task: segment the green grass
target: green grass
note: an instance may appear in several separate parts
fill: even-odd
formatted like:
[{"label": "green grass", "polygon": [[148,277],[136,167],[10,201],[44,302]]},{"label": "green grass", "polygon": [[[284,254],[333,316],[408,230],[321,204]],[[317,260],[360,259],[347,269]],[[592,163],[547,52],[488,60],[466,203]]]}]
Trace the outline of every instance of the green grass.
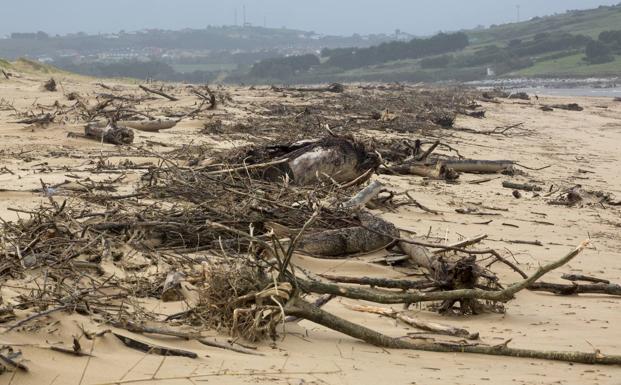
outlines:
[{"label": "green grass", "polygon": [[548,16],[519,23],[511,23],[493,27],[483,30],[477,30],[465,31],[469,36],[473,44],[477,45],[504,42],[514,39],[527,39],[531,38],[538,33],[553,32],[565,32],[573,34],[580,34],[597,38],[602,31],[621,29],[621,6],[612,6],[588,10],[570,12],[558,15]]},{"label": "green grass", "polygon": [[574,76],[576,77],[599,76],[603,77],[610,76],[621,76],[621,56],[616,56],[614,62],[593,65],[589,64],[583,60],[585,54],[579,53],[572,55],[555,59],[536,62],[534,66],[508,74],[512,76],[537,77],[548,77],[553,76],[570,77]]},{"label": "green grass", "polygon": [[26,72],[37,73],[51,74],[58,73],[65,73],[65,72],[51,65],[45,64],[39,62],[24,58],[20,58],[12,63],[12,67],[18,70]]},{"label": "green grass", "polygon": [[4,69],[8,69],[11,68],[11,63],[3,59],[0,59],[0,68]]}]

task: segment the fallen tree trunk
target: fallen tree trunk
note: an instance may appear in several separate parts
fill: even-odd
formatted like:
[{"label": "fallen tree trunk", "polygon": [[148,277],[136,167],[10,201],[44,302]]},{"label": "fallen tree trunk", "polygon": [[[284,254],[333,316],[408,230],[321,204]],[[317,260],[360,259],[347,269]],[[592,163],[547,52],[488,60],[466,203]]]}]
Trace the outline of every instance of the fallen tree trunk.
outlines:
[{"label": "fallen tree trunk", "polygon": [[157,119],[155,120],[149,120],[127,121],[118,121],[117,126],[121,127],[125,127],[141,131],[148,132],[158,132],[158,131],[172,128],[176,126],[179,120],[169,119]]},{"label": "fallen tree trunk", "polygon": [[446,167],[452,169],[456,172],[461,173],[471,173],[490,174],[499,173],[503,171],[507,171],[512,169],[515,163],[513,161],[505,160],[483,160],[461,159],[456,159],[452,160],[439,160]]},{"label": "fallen tree trunk", "polygon": [[389,172],[405,175],[415,175],[435,179],[449,180],[450,181],[458,179],[459,175],[455,170],[442,163],[431,164],[423,163],[417,163],[414,162],[410,163],[406,163],[399,165],[393,166],[389,168]]},{"label": "fallen tree trunk", "polygon": [[504,344],[496,346],[487,346],[475,344],[470,345],[458,343],[415,343],[402,339],[390,337],[365,327],[336,316],[295,297],[284,308],[286,314],[306,319],[310,321],[379,347],[437,352],[466,353],[540,359],[588,364],[611,365],[621,365],[621,356],[616,355],[608,356],[602,354],[598,351],[590,353],[554,351],[541,351],[526,349],[517,349],[511,348]]},{"label": "fallen tree trunk", "polygon": [[121,127],[111,124],[104,125],[98,122],[90,123],[85,126],[85,136],[107,143],[119,145],[132,144],[134,139],[134,132],[129,128]]},{"label": "fallen tree trunk", "polygon": [[515,183],[508,181],[504,181],[502,185],[503,185],[503,187],[512,189],[517,190],[530,191],[528,192],[537,191],[542,191],[542,188],[539,186],[531,184],[525,184]]},{"label": "fallen tree trunk", "polygon": [[408,315],[403,312],[399,312],[392,309],[368,306],[352,306],[351,309],[356,311],[382,315],[401,321],[418,329],[431,332],[437,334],[467,338],[465,339],[475,340],[479,338],[479,333],[471,333],[467,330],[437,323],[421,320]]},{"label": "fallen tree trunk", "polygon": [[461,289],[455,290],[432,292],[424,292],[416,291],[400,293],[388,290],[348,287],[320,282],[298,279],[297,282],[300,289],[307,293],[330,294],[348,298],[386,304],[404,303],[409,304],[421,302],[473,299],[501,302],[507,302],[514,298],[515,294],[529,287],[547,273],[564,265],[581,253],[588,245],[590,241],[584,241],[575,249],[559,260],[540,267],[536,272],[527,278],[502,290]]},{"label": "fallen tree trunk", "polygon": [[560,284],[544,282],[538,282],[529,286],[528,289],[532,291],[537,291],[550,292],[559,295],[595,294],[602,294],[616,296],[621,296],[621,285],[607,283],[583,284]]}]

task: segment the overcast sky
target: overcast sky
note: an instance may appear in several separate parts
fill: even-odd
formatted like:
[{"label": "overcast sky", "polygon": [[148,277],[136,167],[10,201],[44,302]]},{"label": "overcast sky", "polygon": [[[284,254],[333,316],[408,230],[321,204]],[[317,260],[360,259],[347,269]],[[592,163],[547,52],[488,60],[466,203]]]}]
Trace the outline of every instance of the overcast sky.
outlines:
[{"label": "overcast sky", "polygon": [[178,29],[185,28],[203,28],[208,25],[233,25],[236,8],[240,24],[243,18],[242,8],[245,3],[247,21],[256,25],[275,27],[283,26],[329,34],[349,35],[355,33],[367,34],[393,31],[397,28],[420,36],[438,32],[515,21],[517,17],[516,5],[520,4],[521,20],[571,9],[583,9],[615,4],[620,0],[391,0],[217,0],[18,0],[14,1],[0,0],[0,33],[43,31],[55,34],[61,34],[81,31],[90,33],[140,30],[144,28]]}]

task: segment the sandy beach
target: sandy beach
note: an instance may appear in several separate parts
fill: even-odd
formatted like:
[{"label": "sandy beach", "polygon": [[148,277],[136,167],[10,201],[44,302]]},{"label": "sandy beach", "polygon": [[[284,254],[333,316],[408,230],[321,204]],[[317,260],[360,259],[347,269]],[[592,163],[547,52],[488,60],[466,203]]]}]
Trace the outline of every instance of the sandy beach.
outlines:
[{"label": "sandy beach", "polygon": [[[417,201],[440,214],[435,215],[413,206],[401,206],[393,212],[375,211],[401,228],[450,243],[481,234],[489,236],[481,246],[501,251],[528,273],[568,253],[587,238],[593,244],[575,260],[546,276],[546,281],[561,282],[562,273],[585,274],[621,283],[621,207],[588,202],[572,207],[550,205],[548,192],[580,185],[586,190],[610,193],[621,199],[621,103],[610,98],[580,97],[540,97],[529,101],[504,99],[498,103],[480,102],[487,115],[485,120],[459,115],[453,129],[446,130],[442,141],[457,149],[465,158],[498,160],[507,158],[529,168],[520,176],[463,174],[455,184],[412,176],[372,176],[396,192],[411,190]],[[1,333],[0,343],[22,351],[29,372],[15,371],[0,375],[1,385],[68,384],[74,385],[148,384],[379,384],[620,384],[621,368],[459,353],[436,353],[378,348],[307,321],[289,324],[276,342],[259,342],[257,350],[263,356],[245,355],[176,338],[136,334],[92,321],[90,317],[60,311],[33,321],[29,328]],[[40,127],[16,123],[15,111],[41,110],[37,105],[53,105],[70,91],[84,95],[102,92],[97,80],[62,74],[54,75],[63,87],[60,92],[45,92],[40,88],[47,75],[24,73],[18,78],[0,81],[0,186],[0,218],[6,222],[28,217],[23,211],[34,210],[48,199],[40,190],[42,181],[51,186],[71,179],[78,190],[85,177],[98,182],[115,176],[78,170],[90,168],[101,157],[116,163],[128,158],[134,162],[157,161],[157,157],[130,157],[116,146],[82,138],[68,137],[68,132],[83,133],[83,124],[67,121]],[[599,295],[560,296],[524,290],[506,305],[506,312],[461,316],[442,316],[420,305],[409,308],[412,314],[422,319],[460,327],[480,333],[482,344],[499,345],[509,341],[511,347],[621,354],[621,330],[617,325],[621,303],[618,297]],[[168,152],[185,144],[207,144],[216,149],[229,148],[252,139],[252,133],[235,136],[201,133],[204,119],[182,120],[175,128],[157,133],[136,132],[134,146],[145,146],[154,153]],[[401,270],[368,262],[388,253],[383,251],[346,259],[326,260],[296,254],[293,263],[317,274],[395,278],[405,278]],[[84,329],[94,332],[106,329],[165,346],[197,352],[198,359],[152,355],[130,349],[112,335],[82,342],[82,349],[93,357],[77,357],[41,348],[40,344],[71,347],[71,339]],[[312,103],[313,97],[285,98],[269,88],[227,87],[215,91],[229,94],[233,101],[208,112],[214,120],[219,114],[246,119],[258,108],[281,103]],[[364,302],[337,298],[323,309],[393,337],[421,332],[389,318],[353,311],[349,307]],[[518,200],[501,183],[507,180],[544,186],[542,193],[524,192]],[[164,303],[154,298],[145,300],[145,306],[156,314],[170,314],[183,309],[183,303]],[[8,305],[19,292],[19,280],[3,278],[0,290],[3,303]],[[173,103],[161,98],[149,102],[150,110],[189,105],[196,102],[188,95]],[[524,125],[506,135],[477,135],[461,128],[483,131],[519,123]],[[119,186],[117,194],[131,194],[142,173],[129,173]],[[542,104],[578,103],[584,111],[541,111]],[[503,264],[493,266],[503,282],[515,282],[522,278]],[[454,210],[471,206],[495,215],[463,215]],[[106,84],[122,90],[137,89],[136,84],[105,80]],[[16,310],[17,320],[30,316],[34,309]],[[205,334],[225,341],[227,336],[206,330]],[[364,91],[356,86],[348,86],[347,92],[355,95]],[[377,137],[389,137],[391,132],[371,132]],[[416,140],[417,133],[401,134]]]}]

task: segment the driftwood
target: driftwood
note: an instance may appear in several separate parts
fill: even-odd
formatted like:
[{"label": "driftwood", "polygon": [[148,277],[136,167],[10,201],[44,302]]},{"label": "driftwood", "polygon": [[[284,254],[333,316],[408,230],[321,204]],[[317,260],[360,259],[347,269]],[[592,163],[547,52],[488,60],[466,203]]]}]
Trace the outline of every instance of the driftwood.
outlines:
[{"label": "driftwood", "polygon": [[39,115],[23,119],[16,121],[16,123],[23,124],[29,124],[46,125],[53,122],[55,118],[54,114],[49,113],[45,113]]},{"label": "driftwood", "polygon": [[452,181],[459,178],[458,172],[442,163],[431,164],[412,162],[390,167],[387,171],[394,173],[405,175],[415,175],[434,179],[438,179]]},{"label": "driftwood", "polygon": [[462,289],[433,292],[424,292],[416,291],[400,293],[388,290],[347,287],[315,281],[298,280],[299,287],[305,292],[320,294],[333,294],[338,296],[386,304],[407,303],[411,304],[421,302],[439,301],[469,299],[474,299],[501,302],[507,302],[514,298],[515,294],[529,287],[547,273],[564,265],[576,257],[588,246],[589,242],[584,240],[577,248],[558,260],[540,267],[534,274],[523,280],[500,290]]},{"label": "driftwood", "polygon": [[374,345],[387,348],[438,352],[469,353],[488,355],[518,357],[591,364],[610,365],[621,365],[621,356],[607,356],[598,351],[590,353],[553,351],[541,351],[526,349],[517,349],[508,347],[508,343],[495,346],[488,346],[477,344],[449,343],[416,343],[403,339],[390,337],[365,327],[356,324],[334,315],[312,305],[296,297],[286,305],[285,310],[286,314],[304,318],[310,321]]},{"label": "driftwood", "polygon": [[465,329],[454,327],[433,322],[426,321],[412,317],[404,312],[399,312],[392,309],[368,306],[352,306],[351,309],[356,311],[377,314],[389,317],[403,322],[418,329],[431,332],[437,334],[467,338],[465,339],[475,340],[479,338],[479,333],[472,333]]},{"label": "driftwood", "polygon": [[423,289],[435,287],[435,283],[428,281],[420,281],[404,280],[381,278],[357,277],[335,276],[334,275],[320,274],[319,276],[333,282],[363,285],[367,285],[373,287],[379,287],[405,290],[416,289]]},{"label": "driftwood", "polygon": [[359,218],[362,225],[335,230],[329,230],[317,233],[303,235],[297,245],[297,249],[315,256],[327,258],[342,258],[346,257],[350,254],[369,252],[383,248],[389,245],[398,234],[397,230],[393,224],[367,213],[360,213]]},{"label": "driftwood", "polygon": [[571,284],[562,284],[543,282],[538,282],[529,286],[528,289],[532,291],[539,291],[550,292],[559,295],[595,294],[602,294],[614,296],[621,296],[621,285],[606,283],[580,284],[575,283]]},{"label": "driftwood", "polygon": [[378,181],[374,181],[357,194],[357,195],[353,197],[343,205],[344,208],[350,210],[355,210],[359,209],[363,207],[378,195],[384,187],[382,183]]},{"label": "driftwood", "polygon": [[134,349],[150,354],[153,354],[165,356],[179,356],[191,358],[197,358],[198,356],[196,353],[184,350],[159,346],[155,345],[145,342],[139,341],[133,338],[116,333],[112,333],[127,346]]},{"label": "driftwood", "polygon": [[129,128],[116,126],[115,124],[110,123],[104,126],[101,122],[94,122],[86,125],[85,128],[85,135],[90,138],[112,144],[121,145],[129,144],[133,143],[134,137],[133,131]]},{"label": "driftwood", "polygon": [[612,283],[608,280],[579,274],[562,274],[562,279],[568,280],[573,282],[574,281],[582,281],[596,283],[601,283],[608,284]]},{"label": "driftwood", "polygon": [[161,96],[171,101],[178,101],[179,99],[163,92],[163,91],[154,90],[146,87],[147,86],[141,85],[138,86],[143,90],[143,91]]},{"label": "driftwood", "polygon": [[510,170],[512,169],[515,163],[513,161],[505,160],[499,160],[495,161],[491,160],[455,159],[449,160],[441,160],[441,162],[444,166],[454,170],[455,172],[462,173],[469,173],[492,174]]},{"label": "driftwood", "polygon": [[44,83],[43,88],[47,91],[52,92],[56,92],[57,90],[57,84],[53,77],[49,79],[49,80]]},{"label": "driftwood", "polygon": [[179,120],[171,119],[157,119],[155,120],[149,120],[127,121],[118,121],[117,124],[118,127],[125,127],[141,131],[148,132],[158,132],[158,131],[172,128],[176,126]]},{"label": "driftwood", "polygon": [[542,191],[542,188],[539,186],[531,184],[525,184],[515,183],[508,181],[504,181],[502,185],[503,185],[503,187],[512,189],[516,190],[531,191]]}]

